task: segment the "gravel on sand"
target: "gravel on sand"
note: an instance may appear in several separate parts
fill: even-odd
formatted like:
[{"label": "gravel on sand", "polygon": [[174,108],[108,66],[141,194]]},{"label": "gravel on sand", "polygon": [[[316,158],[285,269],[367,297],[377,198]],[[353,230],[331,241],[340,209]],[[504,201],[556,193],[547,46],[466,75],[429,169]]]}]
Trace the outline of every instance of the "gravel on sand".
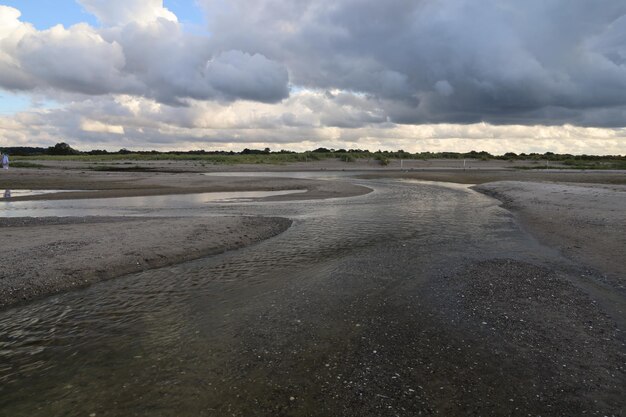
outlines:
[{"label": "gravel on sand", "polygon": [[605,275],[604,280],[623,294],[626,290],[626,225],[626,185],[580,184],[537,182],[500,181],[472,187],[476,190],[499,199],[504,207],[516,214],[524,228],[543,243],[558,250],[567,257],[578,262],[582,261]]},{"label": "gravel on sand", "polygon": [[249,217],[171,218],[89,217],[77,218],[50,218],[0,218],[2,246],[2,267],[0,271],[0,308],[74,288],[84,287],[95,282],[147,269],[165,266],[242,247],[281,233],[291,225],[291,221],[283,218]]}]

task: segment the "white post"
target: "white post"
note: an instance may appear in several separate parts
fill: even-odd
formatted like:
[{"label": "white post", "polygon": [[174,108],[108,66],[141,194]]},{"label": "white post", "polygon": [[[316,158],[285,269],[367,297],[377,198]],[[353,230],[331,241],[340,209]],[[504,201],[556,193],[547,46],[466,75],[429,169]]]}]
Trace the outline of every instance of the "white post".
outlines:
[{"label": "white post", "polygon": [[402,170],[403,168],[403,161],[404,160],[400,159],[400,166]]}]

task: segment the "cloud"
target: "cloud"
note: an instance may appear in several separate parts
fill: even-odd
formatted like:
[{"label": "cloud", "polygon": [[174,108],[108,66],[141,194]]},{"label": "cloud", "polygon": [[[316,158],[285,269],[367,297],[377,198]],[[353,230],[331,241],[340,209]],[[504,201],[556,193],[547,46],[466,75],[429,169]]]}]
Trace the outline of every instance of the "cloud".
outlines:
[{"label": "cloud", "polygon": [[[373,2],[366,0],[318,0],[287,2],[279,0],[260,0],[251,8],[246,0],[234,0],[225,8],[221,2],[205,0],[204,4],[214,35],[212,39],[215,48],[234,48],[246,51],[259,51],[269,58],[286,63],[294,84],[316,88],[334,88],[359,92],[397,101],[388,111],[392,120],[402,123],[452,122],[467,123],[486,121],[493,123],[541,123],[587,123],[586,111],[626,107],[626,3],[619,0],[605,0],[592,4],[584,0],[529,1],[411,0],[391,0],[387,2]],[[550,119],[544,109],[563,109],[564,118]],[[602,120],[596,117],[593,122],[602,125],[614,125],[612,118]],[[398,106],[399,101],[412,106],[409,112],[405,106]]]},{"label": "cloud", "polygon": [[[380,121],[374,117],[380,103],[364,96],[320,91],[300,91],[278,104],[238,101],[227,106],[207,101],[191,101],[187,107],[174,107],[162,104],[150,99],[126,95],[97,97],[72,103],[63,108],[45,109],[19,113],[11,117],[0,117],[0,145],[50,146],[63,140],[82,150],[101,149],[117,150],[123,147],[136,150],[156,149],[161,150],[184,149],[222,149],[240,151],[244,147],[299,150],[308,150],[323,146],[330,148],[399,149],[410,151],[459,151],[484,150],[495,153],[514,152],[547,152],[602,154],[623,154],[626,141],[626,129],[589,128],[570,125],[559,126],[493,125],[485,123],[401,125]],[[350,126],[342,126],[345,119],[360,121]],[[341,123],[331,124],[332,117],[338,113]]]},{"label": "cloud", "polygon": [[96,120],[90,120],[86,119],[81,121],[80,127],[83,131],[88,132],[109,133],[121,135],[125,133],[123,126],[117,125],[112,125],[106,124]]},{"label": "cloud", "polygon": [[239,98],[263,102],[276,102],[288,96],[288,90],[287,86],[288,76],[286,69],[279,64],[271,61],[262,55],[258,54],[253,55],[234,50],[230,50],[220,54],[208,62],[203,73],[213,89],[227,98]]},{"label": "cloud", "polygon": [[[404,124],[434,123],[569,124],[621,127],[626,98],[626,4],[619,0],[601,0],[595,6],[584,0],[527,1],[489,0],[479,3],[469,0],[391,0],[383,3],[366,0],[259,0],[252,4],[246,0],[199,0],[207,14],[211,36],[201,36],[184,33],[175,16],[160,0],[79,0],[85,9],[97,16],[103,26],[97,29],[84,24],[39,31],[19,20],[19,11],[9,7],[0,7],[0,86],[14,90],[46,90],[92,95],[121,93],[151,98],[173,106],[187,105],[187,99],[226,102],[241,100],[276,103],[289,96],[289,84],[302,88],[356,92],[372,97],[383,105],[380,120]],[[355,126],[355,120],[346,119],[345,126]]]},{"label": "cloud", "polygon": [[158,19],[163,19],[176,22],[178,21],[177,16],[163,6],[162,0],[78,0],[78,2],[90,13],[96,16],[100,22],[106,26],[114,26],[123,25],[131,23],[145,23],[154,21]]},{"label": "cloud", "polygon": [[38,31],[32,25],[20,21],[20,11],[0,5],[0,87],[9,90],[44,91],[53,97],[60,93],[77,93],[85,95],[124,94],[153,98],[163,103],[174,105],[185,105],[185,99],[226,101],[251,100],[262,102],[276,102],[288,96],[289,77],[286,68],[258,53],[248,53],[236,50],[212,51],[206,38],[184,33],[175,17],[160,6],[163,2],[117,1],[112,5],[107,2],[91,0],[82,2],[87,9],[95,13],[108,27],[94,28],[86,24],[78,24],[68,28],[58,25],[48,30]]},{"label": "cloud", "polygon": [[418,150],[426,144],[440,150],[452,145],[463,147],[520,151],[522,144],[533,149],[562,150],[565,143],[587,153],[626,153],[624,129],[626,117],[626,3],[621,0],[526,0],[392,0],[381,2],[366,0],[196,0],[205,11],[209,34],[188,33],[161,0],[78,0],[85,10],[99,18],[99,27],[83,24],[40,31],[21,19],[18,9],[0,5],[0,89],[24,92],[58,102],[60,108],[18,113],[13,124],[4,119],[3,137],[23,141],[19,128],[41,141],[74,140],[81,143],[142,148],[142,142],[165,148],[226,146],[238,149],[240,143],[288,146],[301,150],[317,143],[338,147],[396,147]]}]

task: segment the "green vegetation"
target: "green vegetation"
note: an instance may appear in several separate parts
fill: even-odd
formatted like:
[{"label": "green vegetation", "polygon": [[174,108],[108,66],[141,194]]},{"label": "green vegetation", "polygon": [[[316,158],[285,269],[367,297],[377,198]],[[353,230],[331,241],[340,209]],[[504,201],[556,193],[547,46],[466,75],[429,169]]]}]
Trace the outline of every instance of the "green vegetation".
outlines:
[{"label": "green vegetation", "polygon": [[[226,151],[208,151],[202,150],[161,152],[155,151],[131,151],[125,148],[115,152],[103,150],[79,151],[62,142],[48,148],[20,147],[7,147],[0,150],[9,153],[13,160],[12,166],[37,168],[42,166],[27,160],[73,160],[107,164],[123,161],[129,164],[153,160],[180,160],[197,161],[204,166],[214,164],[280,164],[316,161],[332,158],[348,163],[362,159],[378,161],[380,165],[388,165],[392,159],[415,160],[448,159],[469,159],[486,161],[490,160],[521,161],[530,161],[534,165],[516,168],[523,169],[545,169],[548,161],[548,168],[595,169],[626,169],[626,156],[618,155],[605,155],[607,156],[559,154],[548,152],[541,154],[536,153],[520,154],[509,152],[502,155],[493,155],[484,151],[473,151],[464,153],[454,152],[430,152],[410,153],[403,150],[393,151],[372,151],[359,149],[333,149],[321,148],[299,153],[287,150],[273,151],[268,148],[260,150],[246,148],[240,152]],[[147,170],[147,168],[138,166],[122,168],[111,165],[93,167],[97,170]],[[552,162],[559,164],[553,167]]]},{"label": "green vegetation", "polygon": [[375,159],[379,161],[379,163],[381,166],[385,166],[389,164],[389,157],[381,153],[380,153],[375,156]]},{"label": "green vegetation", "polygon": [[9,165],[14,168],[44,168],[47,166],[43,165],[34,163],[26,161],[18,161],[10,163],[12,164]]},{"label": "green vegetation", "polygon": [[554,160],[554,161],[559,163],[559,165],[542,164],[538,164],[530,166],[516,166],[515,169],[526,170],[557,169],[569,169],[592,170],[626,170],[626,160],[623,158],[610,156],[606,156],[601,159],[595,160],[578,160],[574,159]]}]

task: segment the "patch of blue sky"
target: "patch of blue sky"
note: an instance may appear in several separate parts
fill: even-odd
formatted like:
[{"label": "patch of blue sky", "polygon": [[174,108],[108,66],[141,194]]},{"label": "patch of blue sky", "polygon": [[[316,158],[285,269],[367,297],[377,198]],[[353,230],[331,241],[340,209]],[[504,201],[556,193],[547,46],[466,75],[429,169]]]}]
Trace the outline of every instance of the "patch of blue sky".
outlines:
[{"label": "patch of blue sky", "polygon": [[16,94],[7,92],[0,90],[0,115],[11,115],[31,108],[31,99],[28,95]]},{"label": "patch of blue sky", "polygon": [[[0,4],[16,8],[22,13],[20,20],[33,24],[37,30],[44,30],[59,24],[67,27],[79,23],[85,23],[98,28],[99,23],[95,16],[89,13],[75,0],[0,0]],[[207,34],[207,29],[203,12],[196,0],[164,0],[164,6],[175,14],[185,31],[197,34]]]},{"label": "patch of blue sky", "polygon": [[38,98],[27,93],[16,93],[0,90],[0,115],[12,115],[24,111],[35,109],[51,109],[59,107],[59,103],[53,100]]},{"label": "patch of blue sky", "polygon": [[193,32],[205,32],[207,31],[203,10],[198,5],[196,0],[164,0],[164,7],[174,13],[177,17],[180,23],[182,23],[185,28]]},{"label": "patch of blue sky", "polygon": [[97,19],[92,15],[88,13],[74,0],[0,0],[0,4],[12,7],[18,9],[22,14],[20,18],[21,21],[31,23],[39,30],[44,30],[61,23],[65,28],[78,23],[84,22],[94,26],[98,25]]}]

